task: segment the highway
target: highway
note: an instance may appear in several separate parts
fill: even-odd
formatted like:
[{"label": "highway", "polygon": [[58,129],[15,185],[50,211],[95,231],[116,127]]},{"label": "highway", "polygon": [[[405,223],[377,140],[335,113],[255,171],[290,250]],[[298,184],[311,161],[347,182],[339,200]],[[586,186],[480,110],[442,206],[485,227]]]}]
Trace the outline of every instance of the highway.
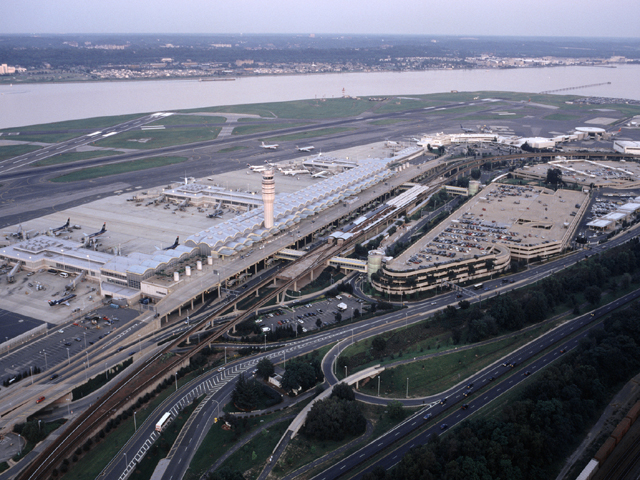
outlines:
[{"label": "highway", "polygon": [[[0,214],[0,222],[7,224],[16,223],[17,211],[26,206],[27,212],[19,215],[22,220],[30,216],[39,216],[50,211],[59,209],[61,205],[73,205],[83,203],[100,195],[112,193],[116,185],[137,185],[141,187],[162,183],[163,178],[175,178],[176,172],[182,173],[185,164],[173,168],[159,169],[159,176],[146,180],[141,179],[152,177],[144,172],[96,180],[89,185],[48,184],[43,188],[46,178],[83,166],[100,165],[106,162],[171,153],[189,155],[195,169],[201,168],[203,175],[211,175],[213,165],[214,172],[237,169],[226,155],[215,155],[215,166],[212,152],[203,152],[208,148],[242,144],[253,139],[247,135],[239,139],[217,140],[196,145],[167,147],[171,150],[136,152],[133,157],[122,156],[112,159],[105,157],[76,163],[72,166],[66,165],[34,169],[27,168],[36,157],[17,158],[15,168],[0,170],[0,178],[3,184],[0,194],[0,201],[10,201],[16,208],[3,209],[6,214]],[[249,371],[259,360],[260,356],[232,364],[223,372],[210,374],[195,383],[185,395],[182,388],[178,395],[152,415],[145,423],[147,430],[140,426],[140,444],[136,445],[137,433],[122,451],[122,457],[126,453],[130,462],[141,452],[145,441],[152,437],[155,421],[165,412],[173,408],[178,409],[197,394],[207,393],[211,395],[205,403],[200,415],[209,415],[202,421],[194,422],[194,438],[201,437],[208,420],[213,413],[207,404],[221,401],[230,392],[239,373]],[[333,342],[354,337],[360,339],[398,327],[402,320],[413,322],[421,321],[434,309],[458,301],[452,293],[438,301],[438,307],[431,306],[429,302],[411,305],[408,310],[370,321],[366,325],[341,327],[326,333],[321,332],[265,354],[274,359],[290,353],[294,355],[302,354]],[[343,148],[351,143],[362,144],[368,138],[378,140],[383,129],[371,127],[367,122],[373,119],[404,117],[410,121],[401,125],[403,132],[407,127],[425,129],[431,128],[420,111],[370,116],[365,119],[359,118],[320,123],[309,126],[267,133],[273,135],[337,125],[367,126],[366,132],[346,133],[324,141],[336,148]],[[581,252],[513,276],[519,285],[541,278],[558,268],[573,263],[582,256],[594,252]],[[266,158],[272,161],[301,156],[285,150],[256,155],[255,148],[233,153],[235,163],[241,163],[240,158],[261,161]],[[50,154],[62,153],[63,148],[74,149],[84,136],[68,142],[79,141],[77,145],[65,142],[66,146],[50,150]],[[132,126],[132,122],[143,121],[138,119],[118,126],[124,128],[139,128],[139,124]],[[65,348],[56,348],[56,355],[64,360]],[[70,201],[67,194],[73,189],[77,195]],[[116,475],[118,468],[113,466],[111,475]],[[489,288],[498,282],[485,282]],[[268,136],[262,133],[254,135],[255,138]],[[482,296],[493,294],[495,290],[482,294]],[[387,129],[400,131],[400,126]],[[314,142],[316,148],[324,142]],[[505,287],[500,285],[503,289],[514,288],[510,285]],[[43,357],[45,352],[35,350]],[[202,149],[203,153],[196,153],[196,149]],[[611,241],[605,248],[615,244]],[[411,318],[405,320],[407,312]],[[151,420],[158,412],[157,419]],[[384,404],[388,400],[378,400]],[[112,133],[105,129],[103,133]],[[190,171],[190,175],[199,175]],[[177,468],[170,464],[168,468]],[[26,201],[21,205],[21,198]],[[124,459],[122,467],[124,472]],[[121,354],[126,358],[126,353]],[[417,402],[422,400],[412,399]]]},{"label": "highway", "polygon": [[[104,471],[105,478],[120,479],[126,468],[134,468],[134,459],[142,457],[155,437],[153,431],[156,423],[165,411],[178,410],[197,395],[208,394],[207,401],[223,403],[234,387],[234,383],[240,373],[250,374],[259,360],[265,356],[276,363],[282,359],[304,354],[335,342],[340,342],[341,347],[405,325],[422,321],[437,308],[457,301],[455,294],[450,293],[438,299],[438,307],[431,306],[431,300],[410,305],[407,309],[357,324],[342,326],[326,332],[321,332],[252,357],[229,363],[223,372],[208,372],[171,397],[151,415],[122,449],[114,461]],[[498,366],[505,360],[502,360],[446,392],[426,398],[399,399],[406,405],[427,405],[435,416],[459,401],[466,384],[472,382],[476,385],[486,384],[489,376],[497,378],[511,372],[510,368]],[[508,361],[523,362],[566,337],[587,323],[597,319],[622,303],[622,299],[609,306],[598,308],[595,316],[585,315],[549,333],[508,357]],[[592,251],[580,251],[571,255],[518,274],[513,278],[520,284],[538,280],[593,253]],[[374,448],[377,453],[386,446],[400,439],[423,424],[415,417],[411,422],[407,421],[387,435],[388,440],[381,439],[364,448]],[[216,404],[206,407],[207,402],[203,400],[209,416],[192,424],[184,442],[194,439],[202,439]],[[344,474],[360,463],[359,458],[370,458],[374,454],[368,451],[359,453],[362,457],[352,455],[347,463],[341,463],[327,470],[327,475]],[[334,384],[338,380],[332,372],[335,358],[331,353],[323,360],[323,370],[329,383]],[[175,456],[167,466],[167,471],[177,475],[186,466],[180,466],[179,456]],[[617,245],[635,236],[635,232],[627,232],[620,238],[606,244],[607,248]],[[515,287],[511,284],[504,286],[500,280],[484,283],[490,287],[495,286],[507,290]],[[504,392],[505,385],[499,383],[495,388],[500,388],[486,398],[485,403]],[[176,449],[198,449],[193,443],[176,445]],[[474,407],[462,412],[469,415],[480,407],[478,399],[474,399]],[[444,406],[434,403],[446,396],[448,400]],[[386,404],[390,399],[375,399],[374,403]],[[467,417],[461,413],[453,419],[460,421]],[[526,368],[533,372],[538,368],[537,364]],[[337,476],[317,476],[317,478],[337,478]],[[513,379],[508,379],[514,384],[507,384],[509,388],[517,382]],[[541,366],[551,361],[550,356]],[[371,401],[372,397],[365,396],[367,401]],[[125,468],[125,452],[128,464]],[[358,393],[359,400],[365,397]],[[640,295],[640,291],[629,295]]]}]

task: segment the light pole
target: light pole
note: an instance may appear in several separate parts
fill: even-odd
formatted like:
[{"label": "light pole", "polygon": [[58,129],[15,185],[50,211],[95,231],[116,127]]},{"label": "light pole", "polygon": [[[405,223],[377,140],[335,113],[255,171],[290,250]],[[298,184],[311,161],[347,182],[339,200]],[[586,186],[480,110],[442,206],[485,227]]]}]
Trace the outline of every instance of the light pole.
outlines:
[{"label": "light pole", "polygon": [[91,272],[91,268],[90,257],[91,256],[87,255],[86,256],[88,259],[89,266],[88,273],[89,276],[92,276]]},{"label": "light pole", "polygon": [[86,341],[86,332],[83,332],[84,336],[84,343],[85,349],[87,348]]},{"label": "light pole", "polygon": [[178,389],[177,376],[177,372],[173,375],[175,375],[175,379],[176,393]]},{"label": "light pole", "polygon": [[88,357],[88,351],[85,351],[86,355],[86,359],[87,367],[88,369],[90,365]]},{"label": "light pole", "polygon": [[225,366],[227,362],[227,348],[225,345]]},{"label": "light pole", "polygon": [[137,431],[136,413],[134,410],[133,414],[134,418],[134,432]]},{"label": "light pole", "polygon": [[45,369],[48,370],[48,365],[47,360],[46,351],[43,350],[45,359]]},{"label": "light pole", "polygon": [[348,375],[347,374],[347,365],[345,365],[345,379]]},{"label": "light pole", "polygon": [[409,378],[407,378],[407,383],[406,394],[406,398],[408,398],[408,394],[409,382]]},{"label": "light pole", "polygon": [[128,463],[126,451],[124,454],[125,458],[125,469],[126,467],[127,465],[128,467]]},{"label": "light pole", "polygon": [[108,382],[108,373],[107,362],[105,362],[105,369],[106,379]]},{"label": "light pole", "polygon": [[70,364],[70,359],[69,348],[66,348],[68,356],[68,367]]},{"label": "light pole", "polygon": [[377,395],[379,398],[380,394],[380,376],[376,377],[378,378],[378,395]]}]

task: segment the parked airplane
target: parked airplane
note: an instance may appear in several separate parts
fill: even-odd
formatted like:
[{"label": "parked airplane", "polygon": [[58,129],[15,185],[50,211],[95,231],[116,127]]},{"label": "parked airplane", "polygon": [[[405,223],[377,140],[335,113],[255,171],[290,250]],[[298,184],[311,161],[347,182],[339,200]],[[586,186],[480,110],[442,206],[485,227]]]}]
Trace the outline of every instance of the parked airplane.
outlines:
[{"label": "parked airplane", "polygon": [[476,130],[475,129],[467,128],[463,127],[463,126],[461,123],[460,126],[464,133],[475,133]]},{"label": "parked airplane", "polygon": [[385,146],[388,147],[398,147],[399,145],[399,143],[394,141],[390,141],[388,139],[385,143]]},{"label": "parked airplane", "polygon": [[218,210],[216,210],[212,213],[207,215],[207,218],[217,218],[221,217],[224,213],[224,211],[220,209]]},{"label": "parked airplane", "polygon": [[5,236],[9,236],[20,239],[27,239],[29,238],[29,234],[35,230],[24,231],[21,224],[20,223],[17,230],[13,232],[9,231],[2,232]]},{"label": "parked airplane", "polygon": [[70,227],[70,218],[68,218],[66,223],[63,226],[55,228],[50,228],[50,230],[53,234],[54,233],[61,231]]},{"label": "parked airplane", "polygon": [[313,178],[327,178],[327,176],[326,175],[330,172],[328,171],[321,171],[312,175]]},{"label": "parked airplane", "polygon": [[298,174],[310,174],[310,171],[305,169],[300,169],[302,170],[284,170],[280,171],[286,176],[290,176],[288,175],[294,176]]},{"label": "parked airplane", "polygon": [[297,151],[302,152],[310,152],[316,148],[314,146],[300,147],[296,146]]},{"label": "parked airplane", "polygon": [[279,145],[277,144],[266,144],[263,142],[262,141],[261,148],[266,149],[270,149],[274,150],[278,148]]},{"label": "parked airplane", "polygon": [[262,172],[269,169],[270,167],[269,165],[265,166],[258,165],[256,166],[252,165],[248,165],[250,170],[254,172]]},{"label": "parked airplane", "polygon": [[62,298],[55,300],[49,300],[49,302],[48,302],[50,306],[55,306],[60,304],[64,304],[68,305],[68,300],[70,300],[76,297],[76,294],[71,294],[67,295]]},{"label": "parked airplane", "polygon": [[95,232],[91,234],[83,234],[85,235],[85,239],[88,240],[99,236],[103,234],[107,231],[106,228],[106,221],[103,225],[101,230],[97,232]]}]

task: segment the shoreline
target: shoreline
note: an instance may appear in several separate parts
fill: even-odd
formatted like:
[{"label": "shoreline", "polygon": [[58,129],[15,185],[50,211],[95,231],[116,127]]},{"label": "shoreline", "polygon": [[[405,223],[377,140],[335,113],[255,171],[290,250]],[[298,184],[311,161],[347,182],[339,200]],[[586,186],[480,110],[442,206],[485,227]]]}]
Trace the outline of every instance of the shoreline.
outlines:
[{"label": "shoreline", "polygon": [[[28,80],[23,81],[18,77],[5,80],[6,76],[0,76],[0,86],[13,85],[53,85],[99,83],[125,83],[155,81],[196,81],[200,82],[217,81],[236,81],[246,78],[256,78],[267,77],[271,78],[338,75],[363,74],[411,74],[429,72],[471,72],[475,71],[486,72],[494,72],[514,70],[518,71],[561,68],[617,68],[621,65],[640,65],[640,61],[617,64],[577,65],[547,65],[525,66],[521,67],[513,66],[490,68],[485,67],[471,68],[428,68],[420,70],[394,70],[366,71],[358,70],[339,72],[280,73],[270,73],[265,74],[259,73],[237,74],[232,77],[210,75],[176,76],[166,76],[131,78],[112,78],[65,80]],[[59,75],[55,72],[50,75]]]}]

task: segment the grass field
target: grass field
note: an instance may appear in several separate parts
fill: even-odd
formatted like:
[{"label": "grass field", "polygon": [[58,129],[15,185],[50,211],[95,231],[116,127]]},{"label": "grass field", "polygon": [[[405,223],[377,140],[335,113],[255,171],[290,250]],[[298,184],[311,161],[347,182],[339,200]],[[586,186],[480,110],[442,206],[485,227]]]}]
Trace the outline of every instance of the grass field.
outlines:
[{"label": "grass field", "polygon": [[566,121],[576,120],[580,118],[580,117],[576,115],[566,114],[556,113],[544,117],[545,120]]},{"label": "grass field", "polygon": [[249,148],[250,147],[242,146],[232,146],[234,147],[230,147],[219,150],[217,153],[227,153],[235,151],[242,150]]},{"label": "grass field", "polygon": [[36,167],[69,163],[92,158],[117,155],[121,152],[113,151],[88,151],[86,152],[71,152],[53,156],[35,163],[31,165]]},{"label": "grass field", "polygon": [[221,112],[258,115],[262,117],[298,119],[316,119],[339,118],[359,115],[373,107],[373,103],[365,99],[334,98],[332,99],[319,99],[255,104],[251,105],[243,105],[212,107],[182,111],[191,113],[204,112]]},{"label": "grass field", "polygon": [[[407,119],[385,119],[381,120],[374,121],[368,122],[373,125],[388,125],[410,121]],[[379,113],[381,112],[377,112],[375,113]]]},{"label": "grass field", "polygon": [[24,144],[25,145],[18,145],[0,146],[0,161],[18,156],[38,150],[42,148],[40,146]]},{"label": "grass field", "polygon": [[184,115],[174,114],[160,119],[147,125],[163,125],[167,126],[178,125],[207,124],[218,124],[226,122],[226,118],[217,116],[193,115]]},{"label": "grass field", "polygon": [[[127,115],[87,118],[88,119],[75,120],[43,124],[12,128],[0,130],[2,133],[15,132],[42,131],[52,130],[75,129],[99,129],[119,124],[137,118],[143,117],[146,114],[133,114]],[[75,136],[79,136],[82,134],[76,133]]]},{"label": "grass field", "polygon": [[102,147],[137,149],[151,149],[160,148],[168,146],[179,145],[216,139],[221,129],[219,126],[213,127],[204,127],[200,128],[188,128],[182,129],[160,130],[130,131],[110,137],[102,139],[93,144]]},{"label": "grass field", "polygon": [[305,139],[318,137],[351,131],[356,130],[349,128],[336,127],[332,128],[328,128],[315,130],[296,134],[273,137],[263,140],[268,142],[279,141],[283,142],[286,141],[292,141]]},{"label": "grass field", "polygon": [[264,132],[288,128],[303,126],[308,125],[308,123],[278,123],[268,122],[268,123],[257,125],[241,125],[234,128],[232,134],[235,135],[244,135]]},{"label": "grass field", "polygon": [[58,177],[52,179],[53,182],[70,182],[93,179],[118,174],[155,168],[183,162],[188,159],[184,157],[155,157],[144,159],[107,165],[83,169]]},{"label": "grass field", "polygon": [[289,419],[273,425],[266,429],[262,429],[261,433],[228,458],[222,465],[222,467],[227,467],[233,470],[237,470],[243,472],[245,480],[252,480],[257,478],[268,458],[273,452],[276,445],[291,423]]},{"label": "grass field", "polygon": [[[380,375],[380,396],[385,397],[398,398],[406,396],[407,377],[409,386],[409,397],[421,397],[438,393],[456,384],[518,348],[534,338],[529,335],[504,339],[490,344],[458,352],[454,352],[430,359],[409,363],[385,370]],[[370,382],[361,389],[365,393],[377,395],[377,382]]]}]

